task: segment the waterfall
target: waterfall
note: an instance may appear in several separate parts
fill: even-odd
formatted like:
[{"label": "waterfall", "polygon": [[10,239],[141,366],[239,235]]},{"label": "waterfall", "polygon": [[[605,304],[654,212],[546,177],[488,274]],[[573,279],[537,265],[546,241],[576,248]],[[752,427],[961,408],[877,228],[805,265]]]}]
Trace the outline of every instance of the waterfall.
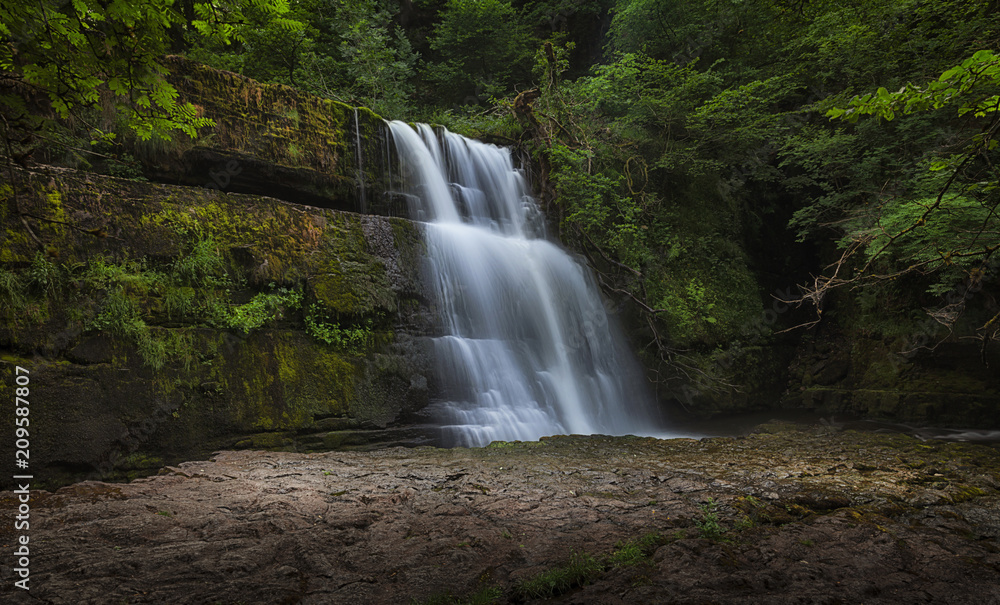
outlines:
[{"label": "waterfall", "polygon": [[608,314],[589,270],[544,236],[544,220],[521,172],[514,167],[509,150],[422,125],[415,128],[396,120],[389,125],[397,150],[402,184],[412,218],[424,222],[429,266],[444,335],[433,339],[441,396],[430,408],[446,445],[481,446],[495,440],[532,440],[551,434],[653,434],[662,432],[640,369]]}]

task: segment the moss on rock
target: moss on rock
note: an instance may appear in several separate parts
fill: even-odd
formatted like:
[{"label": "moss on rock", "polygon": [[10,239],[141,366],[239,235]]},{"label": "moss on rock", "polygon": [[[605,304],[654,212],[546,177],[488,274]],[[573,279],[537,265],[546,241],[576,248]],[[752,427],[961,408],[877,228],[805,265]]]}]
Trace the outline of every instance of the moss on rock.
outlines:
[{"label": "moss on rock", "polygon": [[[54,268],[57,282],[50,288],[28,291],[17,320],[0,326],[0,349],[12,362],[31,368],[37,398],[32,411],[34,465],[51,485],[83,477],[131,477],[159,461],[174,462],[232,446],[293,448],[298,435],[321,431],[322,420],[340,419],[342,430],[386,427],[425,403],[428,362],[421,335],[428,332],[432,314],[424,308],[419,266],[422,248],[416,227],[401,219],[367,216],[291,204],[266,197],[139,182],[61,170],[37,171],[16,170],[14,183],[22,210],[41,218],[26,219],[42,242],[44,266]],[[306,332],[303,309],[270,318],[263,327],[225,328],[218,317],[175,307],[211,303],[232,310],[271,290],[271,283],[280,283],[350,321],[375,321],[373,336],[363,351],[345,351],[318,341]],[[39,246],[13,224],[0,241],[1,270],[28,288]],[[92,326],[116,287],[130,312],[115,321],[142,322],[144,341],[110,329],[101,334]],[[194,272],[186,284],[165,286],[160,282],[182,265]],[[158,347],[161,365],[155,370],[142,346]],[[58,230],[40,228],[51,219],[71,223]],[[2,430],[13,430],[11,415]]]},{"label": "moss on rock", "polygon": [[156,180],[236,192],[264,193],[280,198],[316,206],[389,215],[394,213],[386,196],[381,167],[387,155],[384,119],[365,108],[356,108],[332,100],[320,98],[283,85],[261,83],[235,73],[221,71],[177,56],[165,58],[170,80],[184,101],[194,104],[201,116],[213,119],[216,126],[207,128],[193,141],[181,135],[169,144],[152,145],[134,139],[128,144],[130,152],[142,162],[145,174]]}]

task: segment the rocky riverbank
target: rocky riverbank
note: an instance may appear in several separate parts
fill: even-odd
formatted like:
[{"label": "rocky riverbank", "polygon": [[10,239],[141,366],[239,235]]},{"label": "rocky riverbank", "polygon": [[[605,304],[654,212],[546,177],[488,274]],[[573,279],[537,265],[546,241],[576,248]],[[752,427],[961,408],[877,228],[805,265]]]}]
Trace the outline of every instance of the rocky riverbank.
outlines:
[{"label": "rocky riverbank", "polygon": [[[32,603],[382,603],[529,602],[550,597],[561,603],[1000,603],[1000,451],[992,446],[917,440],[913,437],[771,423],[745,437],[659,440],[649,438],[555,437],[532,443],[498,443],[476,450],[424,448],[306,454],[246,451],[217,453],[210,461],[185,463],[128,484],[80,483],[52,492],[32,492],[31,592],[15,591],[9,565],[4,567],[2,598]],[[14,549],[10,523],[0,533],[4,549]],[[4,510],[14,505],[13,493],[3,493]]]}]

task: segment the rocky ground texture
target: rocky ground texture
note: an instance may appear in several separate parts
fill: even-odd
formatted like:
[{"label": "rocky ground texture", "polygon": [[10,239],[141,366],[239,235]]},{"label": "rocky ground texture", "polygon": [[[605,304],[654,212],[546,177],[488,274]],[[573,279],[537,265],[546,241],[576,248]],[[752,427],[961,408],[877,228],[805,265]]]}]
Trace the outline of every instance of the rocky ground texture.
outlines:
[{"label": "rocky ground texture", "polygon": [[[0,601],[26,603],[498,603],[549,600],[561,603],[1000,603],[1000,450],[992,446],[926,441],[907,436],[772,423],[745,437],[659,440],[649,438],[555,437],[532,443],[497,443],[481,449],[400,448],[308,454],[242,451],[217,453],[210,461],[184,463],[128,484],[80,483],[52,492],[32,492],[31,592],[14,589],[10,566],[4,564]],[[3,523],[0,541],[8,554],[14,549],[12,523]],[[3,510],[15,508],[12,492],[0,494]]]}]

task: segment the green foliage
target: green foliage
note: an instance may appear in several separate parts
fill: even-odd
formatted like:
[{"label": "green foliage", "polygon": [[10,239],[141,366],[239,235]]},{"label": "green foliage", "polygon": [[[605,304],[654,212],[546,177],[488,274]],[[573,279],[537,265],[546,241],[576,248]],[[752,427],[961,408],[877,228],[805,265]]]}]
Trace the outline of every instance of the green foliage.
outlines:
[{"label": "green foliage", "polygon": [[892,120],[898,114],[902,115],[935,109],[957,104],[958,116],[971,113],[976,117],[985,117],[1000,110],[1000,97],[997,93],[1000,86],[1000,58],[989,50],[981,50],[959,64],[942,73],[938,79],[924,86],[917,86],[909,82],[897,92],[891,93],[881,86],[876,92],[853,98],[847,108],[834,107],[826,113],[831,118],[839,118],[854,122],[862,115],[874,115],[886,120]]},{"label": "green foliage", "polygon": [[943,147],[919,159],[906,189],[881,196],[877,203],[858,208],[847,223],[847,235],[840,241],[848,257],[858,250],[864,250],[865,263],[861,273],[879,273],[897,276],[906,273],[934,274],[936,279],[928,284],[928,292],[939,295],[947,292],[959,281],[967,276],[975,277],[997,263],[992,257],[1000,247],[1000,219],[997,215],[1000,195],[995,179],[998,141],[995,136],[1000,117],[1000,59],[989,50],[980,50],[923,87],[908,83],[894,94],[881,87],[874,93],[852,98],[847,108],[835,106],[826,112],[830,118],[856,122],[861,115],[874,115],[889,122],[915,119],[910,114],[941,112],[950,106],[957,106],[957,115],[987,122],[978,133],[971,135],[963,148]]},{"label": "green foliage", "polygon": [[26,290],[26,285],[18,274],[4,269],[0,269],[0,302],[5,308],[9,309],[15,314],[24,306],[27,301]]},{"label": "green foliage", "polygon": [[226,321],[226,326],[246,334],[282,317],[284,312],[298,310],[302,303],[302,292],[281,287],[276,293],[259,293],[247,304],[234,307],[229,311]]},{"label": "green foliage", "polygon": [[716,304],[712,299],[712,295],[697,278],[691,278],[682,291],[674,290],[668,292],[659,306],[671,310],[671,315],[668,321],[678,338],[697,334],[703,332],[706,324],[715,324],[718,320],[711,314]]},{"label": "green foliage", "polygon": [[148,329],[145,323],[141,318],[139,310],[132,299],[126,294],[122,288],[117,288],[110,291],[105,299],[99,314],[88,324],[87,328],[100,331],[105,331],[121,336],[133,337]]},{"label": "green foliage", "polygon": [[[408,111],[413,88],[411,80],[419,59],[404,31],[392,23],[400,6],[384,0],[306,0],[289,5],[285,20],[277,20],[270,13],[259,12],[244,22],[234,24],[229,44],[209,35],[192,36],[188,56],[216,67],[242,73],[260,81],[291,85],[320,96],[358,105],[364,105],[383,115],[399,116]],[[290,28],[288,21],[298,24]]]},{"label": "green foliage", "polygon": [[[584,102],[611,119],[610,126],[616,134],[641,146],[645,157],[656,157],[656,165],[669,169],[688,165],[696,171],[704,171],[703,162],[699,162],[693,151],[693,144],[687,131],[688,123],[700,103],[718,92],[722,83],[720,77],[711,70],[697,71],[693,64],[682,66],[668,61],[655,59],[641,52],[622,54],[612,63],[595,68],[593,77],[580,80],[577,84]],[[702,122],[707,121],[707,110],[702,110]]]},{"label": "green foliage", "polygon": [[[939,203],[936,197],[910,200],[898,198],[888,201],[878,209],[878,219],[865,220],[859,230],[851,232],[846,236],[845,247],[857,242],[864,244],[866,260],[885,259],[889,270],[918,266],[924,271],[938,272],[938,279],[928,289],[933,294],[944,294],[979,264],[979,256],[960,253],[971,248],[984,225],[995,232],[1000,223],[991,209],[973,198],[945,194]],[[935,212],[924,216],[937,203]],[[908,229],[919,223],[920,229]]]},{"label": "green foliage", "polygon": [[128,153],[123,153],[120,158],[113,158],[108,161],[107,173],[111,176],[133,180],[142,181],[148,180],[143,176],[142,165],[136,160],[134,156]]},{"label": "green foliage", "polygon": [[37,252],[28,270],[28,283],[33,290],[43,295],[55,295],[58,291],[62,283],[63,277],[63,273],[59,267],[45,255],[41,252]]},{"label": "green foliage", "polygon": [[161,284],[166,277],[162,274],[148,269],[145,262],[126,259],[119,263],[110,263],[103,257],[99,256],[91,259],[87,264],[83,272],[82,278],[85,284],[95,290],[112,290],[118,288],[144,295]]},{"label": "green foliage", "polygon": [[691,54],[702,49],[696,48],[711,43],[716,33],[709,34],[699,27],[707,18],[708,3],[695,3],[671,2],[664,0],[619,0],[616,4],[610,33],[612,46],[618,51],[625,53],[643,50],[651,53],[659,58],[672,59],[674,55],[691,48]]},{"label": "green foliage", "polygon": [[765,162],[746,162],[747,156],[759,152],[773,135],[783,116],[780,110],[781,103],[790,95],[795,80],[791,76],[786,75],[751,81],[736,87],[721,91],[705,101],[691,113],[689,127],[691,133],[697,140],[700,153],[715,158],[724,163],[741,162],[756,172],[744,176],[763,182],[776,180],[779,174]]},{"label": "green foliage", "polygon": [[568,213],[566,220],[579,224],[586,230],[591,231],[604,230],[611,211],[609,206],[613,205],[619,189],[620,179],[613,180],[606,175],[600,173],[594,174],[587,171],[586,166],[594,155],[586,151],[574,150],[565,145],[555,144],[547,151],[552,168],[551,180],[559,193],[559,200],[566,204]]},{"label": "green foliage", "polygon": [[352,83],[351,91],[354,96],[378,113],[391,116],[402,115],[408,108],[408,97],[414,92],[409,80],[418,58],[402,29],[391,25],[393,13],[379,7],[375,0],[357,0],[343,3],[338,13],[341,21],[348,26],[341,32],[340,55],[347,64],[346,75]]},{"label": "green foliage", "polygon": [[817,230],[822,224],[839,218],[845,209],[850,208],[862,192],[855,188],[855,179],[864,168],[863,164],[855,159],[864,143],[858,136],[841,130],[832,131],[818,126],[808,125],[788,138],[779,152],[780,161],[779,168],[788,169],[793,174],[782,183],[788,190],[801,195],[810,202],[797,209],[790,222],[790,227],[797,230],[799,240],[803,241]]},{"label": "green foliage", "polygon": [[374,343],[373,322],[369,317],[362,326],[344,326],[331,318],[330,313],[326,308],[314,303],[309,308],[305,318],[306,331],[315,339],[326,344],[350,353],[358,353],[370,347]]},{"label": "green foliage", "polygon": [[574,588],[587,584],[603,571],[602,564],[589,554],[574,551],[567,562],[550,570],[519,582],[515,588],[515,595],[523,599],[547,599],[563,594]]},{"label": "green foliage", "polygon": [[647,563],[655,550],[666,542],[665,538],[656,532],[647,534],[636,539],[619,542],[612,553],[607,558],[607,564],[612,567],[626,567],[639,565]]},{"label": "green foliage", "polygon": [[550,168],[550,179],[555,189],[564,228],[578,228],[616,254],[622,263],[633,268],[638,268],[648,260],[645,232],[647,228],[640,204],[642,200],[627,194],[625,187],[627,178],[611,169],[601,170],[587,169],[593,165],[594,153],[588,150],[576,150],[564,144],[556,143],[546,150]]},{"label": "green foliage", "polygon": [[475,105],[494,96],[502,95],[511,90],[514,83],[524,78],[530,67],[529,32],[520,13],[514,9],[508,0],[448,0],[441,18],[428,42],[440,59],[427,67],[427,78],[436,85],[438,94],[447,102]]},{"label": "green foliage", "polygon": [[194,288],[167,284],[164,287],[163,298],[165,309],[169,318],[181,318],[193,314],[197,306],[196,301],[196,292]]},{"label": "green foliage", "polygon": [[521,127],[510,111],[510,104],[501,100],[494,100],[490,106],[486,107],[470,105],[446,109],[438,107],[426,108],[415,114],[415,119],[426,123],[440,125],[455,133],[471,138],[487,139],[514,140],[522,133]]},{"label": "green foliage", "polygon": [[243,48],[239,63],[247,74],[262,81],[275,81],[295,85],[296,72],[300,66],[303,47],[308,47],[308,34],[306,26],[299,20],[305,17],[301,10],[293,10],[288,2],[274,2],[248,3],[238,19],[224,21],[205,4],[195,8],[198,19],[194,23],[198,42],[221,50],[236,43]]},{"label": "green foliage", "polygon": [[701,537],[713,540],[722,540],[726,529],[722,524],[716,511],[717,503],[709,497],[708,501],[700,506],[701,516],[695,522]]},{"label": "green foliage", "polygon": [[[565,60],[557,52],[540,55],[542,96],[534,112],[555,200],[566,239],[577,228],[586,235],[579,247],[602,250],[593,258],[605,282],[645,303],[651,328],[669,337],[651,335],[667,365],[677,356],[664,351],[664,340],[683,347],[730,342],[747,334],[759,298],[742,249],[763,251],[794,245],[775,223],[789,219],[800,241],[819,245],[832,239],[861,254],[867,273],[912,270],[937,274],[922,283],[933,295],[945,292],[962,276],[977,275],[981,261],[995,257],[997,200],[993,135],[999,90],[996,51],[974,48],[984,40],[995,40],[997,27],[984,3],[966,0],[931,3],[908,0],[865,0],[853,3],[746,0],[739,2],[670,2],[666,0],[619,0],[614,7],[608,60],[574,83],[560,82]],[[765,251],[769,271],[794,280],[795,253],[785,258],[790,268],[778,267]],[[855,122],[862,113],[895,118],[891,123]],[[882,87],[878,92],[848,101],[858,87]],[[906,84],[925,79],[937,69],[945,72],[928,86]],[[827,112],[852,122],[823,120]],[[926,177],[928,167],[941,173],[937,180]],[[696,361],[697,373],[711,370]]]},{"label": "green foliage", "polygon": [[133,299],[120,287],[109,291],[97,316],[86,325],[86,329],[109,333],[128,339],[136,345],[145,363],[155,370],[161,369],[167,361],[168,354],[165,343],[153,336],[149,327],[143,319],[140,310]]},{"label": "green foliage", "polygon": [[234,2],[219,3],[205,2],[194,2],[192,7],[195,19],[191,20],[191,27],[205,37],[224,44],[229,44],[235,41],[245,42],[252,29],[267,26],[293,32],[302,29],[302,23],[287,17],[291,6],[288,0],[245,0]]},{"label": "green foliage", "polygon": [[174,262],[170,272],[179,284],[194,287],[227,287],[231,285],[231,281],[225,267],[225,262],[220,253],[217,245],[210,236],[196,238],[190,251],[177,257]]},{"label": "green foliage", "polygon": [[[173,8],[173,0],[144,0],[137,2],[100,2],[96,0],[77,0],[69,2],[11,0],[0,7],[0,68],[48,98],[54,111],[64,119],[79,108],[99,106],[104,96],[128,108],[130,125],[141,139],[146,140],[154,136],[169,140],[175,130],[194,138],[198,129],[212,124],[211,120],[200,118],[192,104],[177,103],[177,91],[164,77],[165,69],[159,62],[170,46],[170,30],[185,25],[182,15]],[[191,24],[204,32],[226,38],[228,26],[218,18],[218,6],[207,2],[196,2],[193,7],[202,17]],[[254,7],[270,7],[279,14],[284,2],[251,2]],[[0,103],[12,108],[24,107],[19,100],[9,95],[0,99]],[[240,18],[240,4],[228,5],[225,12]]]},{"label": "green foliage", "polygon": [[[234,330],[244,335],[282,319],[289,313],[302,308],[303,291],[269,284],[269,292],[258,292],[245,304],[233,304],[232,293],[236,286],[214,241],[209,238],[194,236],[187,252],[179,256],[160,270],[151,269],[145,260],[126,259],[113,263],[102,257],[95,257],[86,264],[72,269],[82,290],[81,298],[98,300],[95,310],[83,306],[80,313],[84,329],[108,332],[132,342],[138,349],[145,363],[155,369],[161,369],[165,364],[179,361],[187,365],[193,362],[190,339],[178,331],[151,328],[146,321],[154,317],[154,311],[139,305],[153,305],[160,299],[168,318]],[[9,283],[20,283],[16,278]]]}]

